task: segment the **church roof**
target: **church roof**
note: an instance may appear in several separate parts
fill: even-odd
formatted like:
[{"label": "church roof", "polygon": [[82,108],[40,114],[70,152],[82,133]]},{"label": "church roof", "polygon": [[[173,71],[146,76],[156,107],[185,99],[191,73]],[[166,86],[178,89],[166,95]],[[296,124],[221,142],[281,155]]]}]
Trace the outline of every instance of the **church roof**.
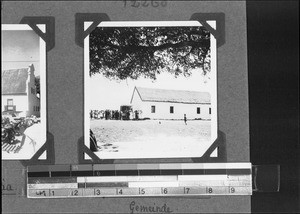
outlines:
[{"label": "church roof", "polygon": [[173,90],[162,89],[158,89],[139,87],[135,87],[135,89],[139,95],[142,101],[163,102],[181,103],[194,104],[210,104],[211,102],[210,93],[206,92],[193,91]]},{"label": "church roof", "polygon": [[26,83],[28,76],[28,72],[29,68],[22,68],[18,69],[14,69],[6,70],[2,70],[1,74],[2,94],[25,94],[26,92]]}]

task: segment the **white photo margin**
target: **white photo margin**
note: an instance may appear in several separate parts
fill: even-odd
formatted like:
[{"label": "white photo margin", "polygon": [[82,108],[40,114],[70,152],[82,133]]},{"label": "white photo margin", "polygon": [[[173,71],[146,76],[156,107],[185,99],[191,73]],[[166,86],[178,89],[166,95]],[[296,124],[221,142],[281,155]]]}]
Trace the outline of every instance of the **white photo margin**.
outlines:
[{"label": "white photo margin", "polygon": [[[44,143],[40,143],[42,144],[46,143],[47,138],[47,106],[46,101],[47,99],[46,86],[46,43],[40,36],[39,41],[39,48],[40,53],[39,57],[40,71],[40,92],[41,96],[40,101],[40,110],[41,128],[42,126],[41,135],[42,133],[41,140]],[[33,31],[33,30],[29,25],[25,24],[1,24],[1,31],[19,31],[17,30],[24,31]],[[34,154],[30,156],[26,157],[20,157],[17,155],[11,156],[13,155],[9,154],[2,153],[2,160],[27,160],[32,158]],[[44,24],[38,24],[37,27],[44,33],[46,33],[46,25]],[[38,158],[42,160],[43,160],[47,158],[46,156],[46,152],[45,152]]]},{"label": "white photo margin", "polygon": [[[218,123],[217,90],[217,43],[216,39],[213,34],[210,33],[211,65],[211,80],[214,84],[213,85],[213,91],[211,94],[211,140],[210,144],[211,146],[218,137]],[[90,62],[89,55],[89,34],[84,40],[84,143],[88,148],[90,144],[90,123],[89,112],[90,108],[89,77]],[[96,27],[167,27],[165,26],[174,27],[186,27],[193,26],[197,27],[202,26],[198,21],[103,21]],[[130,158],[128,157],[101,157],[100,155],[99,159],[135,159],[135,157]],[[213,28],[216,29],[216,20],[211,20],[206,22]],[[91,22],[84,22],[84,31],[93,23]],[[195,156],[180,156],[175,158],[190,158],[200,157],[203,155]],[[146,158],[174,158],[176,157],[143,157]],[[85,159],[90,159],[90,157],[85,154]]]}]

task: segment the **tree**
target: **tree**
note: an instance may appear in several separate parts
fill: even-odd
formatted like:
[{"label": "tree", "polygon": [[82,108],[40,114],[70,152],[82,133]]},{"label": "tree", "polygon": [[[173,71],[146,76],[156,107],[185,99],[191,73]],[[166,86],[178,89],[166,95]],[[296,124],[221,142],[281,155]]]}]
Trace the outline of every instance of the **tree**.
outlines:
[{"label": "tree", "polygon": [[201,68],[205,76],[210,70],[210,33],[203,27],[125,27],[121,28],[105,27],[97,27],[90,35],[90,75],[100,73],[110,79],[124,80],[128,78],[135,79],[142,77],[149,78],[155,80],[158,73],[165,72],[170,72],[176,77],[180,75],[191,76],[191,69]]}]

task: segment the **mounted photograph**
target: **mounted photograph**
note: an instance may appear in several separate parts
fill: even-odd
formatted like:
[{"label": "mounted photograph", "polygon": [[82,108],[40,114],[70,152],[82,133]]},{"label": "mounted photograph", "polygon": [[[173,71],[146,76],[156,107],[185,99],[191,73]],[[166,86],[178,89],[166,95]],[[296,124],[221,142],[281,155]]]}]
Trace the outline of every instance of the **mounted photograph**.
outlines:
[{"label": "mounted photograph", "polygon": [[[2,160],[24,160],[31,159],[39,149],[46,141],[46,42],[41,38],[26,24],[2,24],[1,37],[1,53],[2,57],[1,62],[1,122],[1,132]],[[41,31],[45,32],[45,25],[38,25]],[[45,159],[47,154],[43,154],[39,159]]]},{"label": "mounted photograph", "polygon": [[[196,21],[177,21],[149,22],[102,22],[84,39],[84,111],[85,115],[84,132],[84,143],[101,159],[130,159],[153,158],[183,158],[200,157],[207,151],[217,138],[217,94],[216,39],[206,28]],[[210,21],[211,28],[215,28],[215,21]],[[85,22],[85,29],[92,23]],[[212,154],[217,156],[217,150]],[[86,155],[86,159],[91,158]]]}]

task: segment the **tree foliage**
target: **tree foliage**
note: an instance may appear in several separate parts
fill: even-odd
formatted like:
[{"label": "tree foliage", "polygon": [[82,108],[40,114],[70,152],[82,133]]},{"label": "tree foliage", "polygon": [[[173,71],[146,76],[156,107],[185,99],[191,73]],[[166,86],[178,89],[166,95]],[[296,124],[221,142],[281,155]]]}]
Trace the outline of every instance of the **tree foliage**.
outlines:
[{"label": "tree foliage", "polygon": [[203,27],[125,27],[121,28],[105,27],[97,27],[90,35],[90,75],[100,73],[110,79],[114,79],[123,80],[128,78],[135,79],[142,77],[149,78],[155,80],[158,73],[165,72],[170,72],[176,77],[180,75],[189,76],[191,73],[191,69],[201,68],[204,74],[210,71],[210,33]]}]

